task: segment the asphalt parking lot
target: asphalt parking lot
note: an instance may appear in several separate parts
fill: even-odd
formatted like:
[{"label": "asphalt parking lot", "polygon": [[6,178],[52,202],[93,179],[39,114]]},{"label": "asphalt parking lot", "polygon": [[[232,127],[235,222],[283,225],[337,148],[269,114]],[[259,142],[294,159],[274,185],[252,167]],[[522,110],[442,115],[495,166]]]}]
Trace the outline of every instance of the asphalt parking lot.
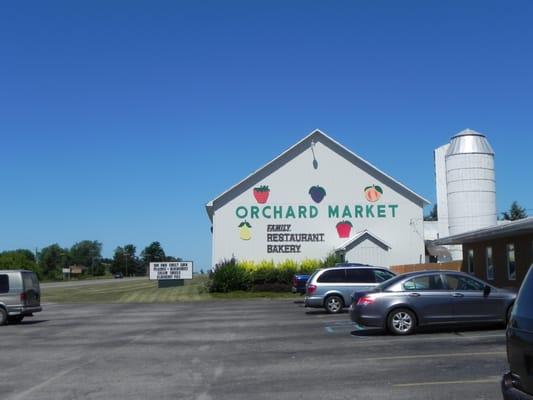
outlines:
[{"label": "asphalt parking lot", "polygon": [[151,305],[45,305],[45,311],[19,325],[0,327],[0,398],[12,400],[35,399],[195,399],[199,400],[220,399],[234,400],[267,399],[447,399],[501,399],[499,380],[506,367],[504,329],[451,330],[427,331],[407,337],[393,337],[378,331],[362,331],[350,323],[348,314],[329,315],[317,310],[306,310],[301,302],[290,300],[247,300]]}]

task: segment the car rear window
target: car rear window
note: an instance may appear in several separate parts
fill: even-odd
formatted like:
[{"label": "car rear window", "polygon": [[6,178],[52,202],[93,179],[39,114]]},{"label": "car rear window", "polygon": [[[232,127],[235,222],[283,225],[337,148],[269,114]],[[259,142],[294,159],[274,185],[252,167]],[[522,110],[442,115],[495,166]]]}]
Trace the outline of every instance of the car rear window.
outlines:
[{"label": "car rear window", "polygon": [[375,278],[376,282],[380,283],[388,280],[389,279],[393,278],[395,275],[391,272],[383,270],[374,270]]},{"label": "car rear window", "polygon": [[373,270],[365,268],[352,268],[346,270],[347,282],[352,283],[375,283],[375,278],[373,272]]},{"label": "car rear window", "polygon": [[471,278],[458,275],[448,274],[447,273],[446,278],[450,289],[456,291],[479,291],[484,289],[485,285],[480,282],[476,280]]},{"label": "car rear window", "polygon": [[39,285],[37,277],[34,273],[23,273],[22,275],[24,287],[25,290],[35,290],[39,288]]},{"label": "car rear window", "polygon": [[0,276],[0,293],[8,293],[9,291],[9,280],[8,275],[3,274],[1,275]]},{"label": "car rear window", "polygon": [[533,304],[533,265],[531,265],[528,273],[522,284],[519,294],[515,303],[513,314],[529,319],[533,318],[533,307],[530,305]]},{"label": "car rear window", "polygon": [[422,276],[414,278],[405,282],[403,286],[406,291],[412,291],[417,290],[415,291],[426,290],[444,290],[444,285],[442,279],[440,275],[425,275],[427,276]]},{"label": "car rear window", "polygon": [[332,270],[326,271],[319,277],[318,276],[317,282],[324,283],[342,283],[346,282],[346,276],[345,269],[336,269]]}]

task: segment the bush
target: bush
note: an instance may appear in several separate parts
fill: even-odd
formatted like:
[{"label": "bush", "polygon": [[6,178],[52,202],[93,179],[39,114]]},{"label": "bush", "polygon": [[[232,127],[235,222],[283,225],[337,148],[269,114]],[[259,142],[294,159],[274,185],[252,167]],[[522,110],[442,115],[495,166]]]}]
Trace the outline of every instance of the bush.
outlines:
[{"label": "bush", "polygon": [[210,275],[209,292],[227,292],[241,290],[249,290],[251,287],[250,275],[248,271],[236,262],[235,258],[223,261],[215,266]]},{"label": "bush", "polygon": [[295,261],[291,260],[286,260],[278,265],[276,269],[277,269],[277,282],[281,284],[285,284],[290,285],[292,284],[292,277],[299,271],[298,265]]},{"label": "bush", "polygon": [[335,265],[342,262],[342,257],[334,252],[333,252],[329,254],[328,255],[324,260],[323,263],[323,267],[326,268],[335,267]]},{"label": "bush", "polygon": [[210,292],[227,292],[237,290],[270,291],[289,291],[292,285],[292,277],[296,274],[310,274],[322,267],[333,266],[342,260],[332,252],[325,260],[307,259],[299,263],[292,260],[286,260],[280,263],[276,264],[271,260],[267,260],[256,262],[244,260],[239,262],[234,258],[229,260],[225,260],[215,266],[210,275],[208,286]]},{"label": "bush", "polygon": [[323,261],[321,260],[311,259],[307,259],[303,261],[300,264],[298,272],[304,274],[310,274],[314,272],[314,271],[323,267]]}]

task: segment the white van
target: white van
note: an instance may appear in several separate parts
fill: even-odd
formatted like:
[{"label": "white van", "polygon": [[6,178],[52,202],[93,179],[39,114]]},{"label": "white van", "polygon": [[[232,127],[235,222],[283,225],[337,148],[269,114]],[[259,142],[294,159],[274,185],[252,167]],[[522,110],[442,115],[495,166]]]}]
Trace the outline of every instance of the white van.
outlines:
[{"label": "white van", "polygon": [[41,311],[40,300],[40,287],[38,279],[34,272],[25,270],[0,270],[0,325],[4,325],[8,323],[20,323],[25,316],[32,316],[33,313]]}]

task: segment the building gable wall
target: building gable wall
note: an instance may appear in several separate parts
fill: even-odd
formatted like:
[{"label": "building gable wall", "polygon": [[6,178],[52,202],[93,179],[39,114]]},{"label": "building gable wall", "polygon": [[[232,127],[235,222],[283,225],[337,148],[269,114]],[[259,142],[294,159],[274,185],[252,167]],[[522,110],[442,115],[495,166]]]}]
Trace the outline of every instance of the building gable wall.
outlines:
[{"label": "building gable wall", "polygon": [[[277,262],[288,259],[299,260],[314,258],[323,258],[349,238],[340,236],[337,224],[342,221],[351,222],[350,237],[367,228],[391,245],[389,263],[394,264],[418,263],[424,254],[422,203],[413,201],[390,184],[390,179],[378,180],[375,175],[355,165],[325,144],[319,141],[301,152],[281,167],[273,170],[251,186],[240,188],[238,194],[232,198],[226,196],[223,205],[215,208],[213,212],[213,264],[233,256],[242,260],[273,260]],[[254,195],[254,187],[269,186],[268,199],[262,205]],[[321,200],[319,193],[309,194],[311,187],[320,185],[327,194]],[[373,189],[371,195],[365,193],[365,188],[373,185],[380,186],[382,194]]]}]

